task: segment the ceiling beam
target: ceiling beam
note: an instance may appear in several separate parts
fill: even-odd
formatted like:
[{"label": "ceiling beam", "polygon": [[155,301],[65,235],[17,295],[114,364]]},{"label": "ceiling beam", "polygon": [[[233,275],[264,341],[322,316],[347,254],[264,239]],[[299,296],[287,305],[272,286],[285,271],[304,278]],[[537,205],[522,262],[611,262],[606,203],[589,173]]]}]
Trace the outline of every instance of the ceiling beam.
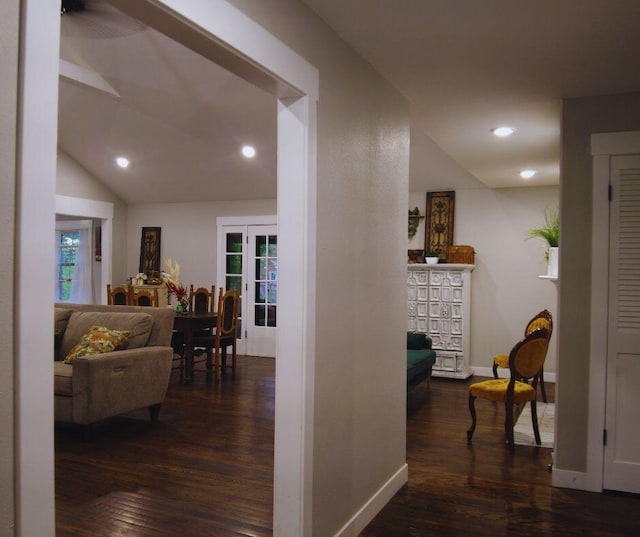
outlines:
[{"label": "ceiling beam", "polygon": [[93,89],[110,95],[116,98],[121,98],[117,92],[102,76],[95,72],[81,66],[65,60],[60,59],[59,75],[60,79],[64,80],[76,85]]}]

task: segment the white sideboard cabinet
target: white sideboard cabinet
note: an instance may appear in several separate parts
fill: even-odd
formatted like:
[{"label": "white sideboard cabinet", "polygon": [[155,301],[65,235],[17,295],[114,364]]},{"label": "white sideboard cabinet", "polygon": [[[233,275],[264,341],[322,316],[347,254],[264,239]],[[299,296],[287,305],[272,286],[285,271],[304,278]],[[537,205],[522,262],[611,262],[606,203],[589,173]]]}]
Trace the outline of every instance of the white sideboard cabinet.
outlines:
[{"label": "white sideboard cabinet", "polygon": [[471,376],[469,343],[470,339],[470,319],[471,273],[476,266],[469,264],[409,264],[407,281],[408,293],[408,330],[425,333],[432,338],[433,347],[436,352],[436,361],[433,367],[433,376],[465,379]]}]

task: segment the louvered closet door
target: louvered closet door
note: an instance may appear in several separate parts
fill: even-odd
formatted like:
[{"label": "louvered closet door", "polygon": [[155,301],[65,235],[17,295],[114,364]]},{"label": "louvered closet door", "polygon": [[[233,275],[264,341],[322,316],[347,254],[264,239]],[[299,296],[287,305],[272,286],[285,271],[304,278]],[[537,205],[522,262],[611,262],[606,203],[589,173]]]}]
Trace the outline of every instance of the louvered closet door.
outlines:
[{"label": "louvered closet door", "polygon": [[[611,158],[611,176],[612,198],[610,210],[610,256],[609,309],[606,418],[607,440],[605,448],[604,475],[604,489],[640,493],[640,155]],[[603,245],[603,255],[606,255],[606,245]]]}]

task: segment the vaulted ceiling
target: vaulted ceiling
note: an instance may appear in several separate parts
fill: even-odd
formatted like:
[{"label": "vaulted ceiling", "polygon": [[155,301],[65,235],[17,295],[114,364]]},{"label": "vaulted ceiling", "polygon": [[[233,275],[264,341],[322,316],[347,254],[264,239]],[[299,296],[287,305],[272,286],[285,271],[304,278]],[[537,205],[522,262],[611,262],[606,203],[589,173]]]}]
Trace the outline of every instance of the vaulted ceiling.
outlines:
[{"label": "vaulted ceiling", "polygon": [[[558,184],[559,177],[561,100],[565,98],[640,91],[640,40],[636,25],[640,17],[639,0],[494,0],[483,2],[476,0],[302,0],[407,98],[412,108],[411,190],[482,186],[499,187]],[[59,105],[59,146],[128,203],[275,198],[276,176],[276,111],[274,98],[145,25],[122,14],[103,0],[87,0],[87,10],[61,16],[61,75]],[[492,128],[505,124],[517,129],[511,137],[499,140],[490,133]],[[258,157],[249,161],[239,154],[241,144],[254,144]],[[124,170],[113,165],[115,156],[126,155],[132,163]],[[525,183],[518,174],[525,167],[538,173]]]}]

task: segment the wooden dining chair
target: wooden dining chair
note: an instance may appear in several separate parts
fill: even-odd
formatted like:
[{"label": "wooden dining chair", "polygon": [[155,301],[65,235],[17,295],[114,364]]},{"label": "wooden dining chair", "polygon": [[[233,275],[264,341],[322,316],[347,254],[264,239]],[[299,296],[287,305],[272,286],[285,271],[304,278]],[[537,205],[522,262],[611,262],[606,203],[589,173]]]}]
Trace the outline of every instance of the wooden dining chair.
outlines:
[{"label": "wooden dining chair", "polygon": [[[549,337],[551,337],[553,330],[553,322],[552,315],[549,310],[545,309],[534,316],[527,324],[524,331],[524,335],[525,337],[534,330],[541,328],[546,328],[549,332]],[[509,355],[503,354],[498,354],[493,356],[493,365],[492,367],[494,378],[499,378],[498,372],[498,368],[509,368]],[[539,385],[543,402],[547,403],[547,398],[544,383],[544,371],[542,367],[540,371],[540,378],[537,380]]]},{"label": "wooden dining chair", "polygon": [[151,289],[147,289],[139,288],[134,290],[133,285],[130,288],[130,304],[136,306],[159,307],[159,297],[157,288]]},{"label": "wooden dining chair", "polygon": [[212,285],[210,290],[204,287],[200,287],[194,290],[194,285],[190,285],[190,290],[189,297],[190,311],[199,312],[214,312],[216,304],[215,299],[216,293],[216,289],[215,285]]},{"label": "wooden dining chair", "polygon": [[119,286],[113,287],[109,284],[107,284],[107,301],[108,305],[130,305],[130,291],[128,286]]},{"label": "wooden dining chair", "polygon": [[237,362],[237,337],[239,296],[234,290],[228,290],[224,293],[221,287],[218,297],[216,328],[214,334],[205,334],[194,336],[194,346],[205,348],[207,353],[206,364],[208,375],[214,369],[216,381],[218,379],[222,370],[226,365],[226,353],[228,347],[232,347],[232,373],[235,374]]},{"label": "wooden dining chair", "polygon": [[[200,287],[195,290],[193,283],[190,287],[189,298],[189,307],[192,312],[211,313],[215,312],[216,302],[215,303],[216,289],[215,285],[212,285],[210,290],[204,287]],[[206,348],[195,345],[195,347],[200,347],[195,350],[194,359],[194,365],[204,360],[195,358],[202,355]],[[201,336],[205,337],[214,333],[212,328],[194,333],[194,338]]]},{"label": "wooden dining chair", "polygon": [[538,378],[546,357],[551,332],[545,328],[539,328],[532,331],[512,348],[509,357],[510,378],[500,379],[490,379],[470,385],[468,403],[472,421],[471,427],[467,430],[467,440],[470,444],[476,427],[476,420],[475,399],[480,398],[495,402],[505,402],[505,437],[507,446],[512,452],[514,448],[514,405],[523,405],[530,401],[532,422],[536,444],[541,445],[537,416],[536,397]]}]

